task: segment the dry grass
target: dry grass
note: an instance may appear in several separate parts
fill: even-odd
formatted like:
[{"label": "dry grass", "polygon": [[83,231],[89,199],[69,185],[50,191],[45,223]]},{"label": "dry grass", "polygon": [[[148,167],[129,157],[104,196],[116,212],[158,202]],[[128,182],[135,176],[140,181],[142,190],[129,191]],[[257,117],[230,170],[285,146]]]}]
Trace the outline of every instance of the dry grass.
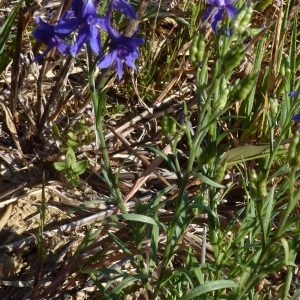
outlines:
[{"label": "dry grass", "polygon": [[[33,17],[37,15],[48,17],[61,5],[60,1],[42,1],[20,11],[19,20],[23,19],[22,28],[15,26],[12,32],[22,39],[12,56],[12,61],[1,75],[0,82],[0,244],[0,299],[66,299],[99,299],[101,294],[88,274],[81,273],[80,269],[109,267],[134,272],[134,268],[126,255],[106,235],[107,227],[101,221],[108,216],[114,215],[119,209],[109,201],[109,191],[101,176],[101,153],[98,149],[87,79],[75,62],[54,52],[42,64],[29,62],[44,46],[36,43],[30,34],[36,25]],[[162,116],[167,112],[179,120],[182,114],[184,100],[190,110],[192,124],[196,119],[196,92],[194,68],[188,60],[187,52],[191,39],[188,28],[179,22],[180,18],[190,21],[191,11],[185,10],[182,1],[161,1],[160,12],[156,15],[158,3],[154,1],[150,6],[152,14],[140,24],[142,33],[146,35],[148,45],[142,51],[137,75],[127,72],[123,80],[119,82],[113,76],[106,86],[107,94],[106,140],[109,147],[111,165],[119,175],[119,187],[129,211],[134,211],[136,202],[145,207],[152,197],[163,189],[176,183],[176,176],[162,159],[149,151],[139,149],[138,145],[153,144],[169,155],[170,151],[170,141],[162,136],[160,125]],[[76,152],[77,160],[89,160],[88,170],[81,176],[80,183],[75,189],[62,174],[54,169],[53,163],[65,159],[64,147],[67,140],[67,133],[76,127],[81,121],[87,126],[83,131],[75,133],[76,142],[81,143]],[[207,224],[207,214],[196,216],[181,239],[172,262],[175,267],[184,266],[186,249],[191,248],[199,259],[203,254],[203,224]],[[221,203],[218,209],[222,226],[228,226],[236,212],[244,205],[244,192],[241,186],[241,177],[235,176],[236,168],[227,169],[231,177],[223,183],[228,187],[219,193],[226,193],[227,203]],[[175,186],[160,201],[166,205],[158,212],[159,220],[167,225],[174,214],[174,199],[178,192]],[[271,291],[275,299],[277,294],[276,290],[283,280],[285,273],[284,269],[261,281],[256,288],[267,293]],[[125,242],[132,255],[136,254],[135,244],[125,223],[120,222],[112,227],[115,235]],[[277,22],[280,11],[274,4],[256,16],[254,23],[257,28],[266,21]],[[237,132],[228,136],[228,143],[239,145],[247,141],[263,141],[263,136],[255,136],[256,132]],[[40,209],[43,196],[46,204],[43,245],[45,253],[39,252],[37,239],[41,218]],[[76,254],[77,249],[89,230],[98,231],[98,237],[92,245],[87,245],[83,252]],[[127,299],[147,299],[145,290],[137,284],[129,289]],[[183,173],[185,169],[187,150],[186,142],[183,137],[178,148]],[[199,191],[200,180],[192,177],[186,188],[191,197]],[[270,52],[264,54],[265,64],[269,63],[277,46],[270,37],[269,46]],[[235,77],[243,77],[251,68],[251,49],[243,69]],[[5,17],[11,10],[13,5],[1,0],[0,9]],[[159,238],[159,255],[163,255],[166,237],[163,233]],[[214,260],[210,243],[206,243],[206,261]],[[145,257],[149,254],[150,248],[145,239],[142,252]],[[53,122],[61,132],[59,138],[53,134]],[[100,252],[102,259],[94,263],[89,260]],[[234,125],[220,122],[220,127],[225,131]],[[103,274],[97,280],[104,282],[110,279]],[[238,231],[240,227],[238,219],[232,229]],[[97,74],[97,83],[106,72]],[[87,137],[90,130],[92,142],[88,144]],[[239,106],[235,106],[232,113],[238,113]],[[84,55],[80,54],[79,59],[84,62]],[[147,69],[154,65],[153,73]],[[158,261],[157,272],[158,277],[160,265]],[[255,124],[260,117],[258,112]],[[1,24],[6,18],[0,18]],[[181,43],[176,42],[182,36]],[[298,284],[296,279],[293,286]]]}]

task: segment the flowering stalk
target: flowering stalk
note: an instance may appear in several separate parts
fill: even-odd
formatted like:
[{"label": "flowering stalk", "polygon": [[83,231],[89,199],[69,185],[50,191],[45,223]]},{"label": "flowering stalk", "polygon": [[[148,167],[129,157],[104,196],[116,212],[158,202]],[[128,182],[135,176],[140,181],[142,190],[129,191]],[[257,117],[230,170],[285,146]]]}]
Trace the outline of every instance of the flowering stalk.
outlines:
[{"label": "flowering stalk", "polygon": [[[125,0],[111,0],[108,4],[108,9],[106,15],[100,17],[97,12],[98,0],[72,0],[70,8],[55,25],[48,24],[38,17],[37,22],[39,26],[32,32],[35,39],[44,43],[47,47],[45,51],[34,59],[35,62],[45,57],[51,50],[54,46],[61,54],[76,56],[81,50],[85,43],[87,48],[88,74],[88,78],[90,90],[95,116],[97,133],[99,138],[103,162],[103,174],[109,187],[112,198],[114,198],[121,209],[122,213],[126,213],[126,208],[123,202],[117,183],[117,176],[113,174],[105,141],[103,126],[104,121],[105,101],[105,92],[96,90],[94,75],[94,70],[97,65],[100,69],[109,67],[115,64],[119,81],[123,75],[123,62],[130,68],[136,69],[135,62],[139,55],[138,46],[144,43],[144,39],[133,36],[129,37],[121,34],[112,25],[112,17],[114,9],[131,19],[137,19],[136,14],[131,5]],[[109,40],[109,51],[104,55],[101,40],[101,33],[99,29],[107,33]],[[69,44],[70,37],[75,32],[77,32],[74,44]],[[93,62],[92,51],[96,54],[97,58]]]}]

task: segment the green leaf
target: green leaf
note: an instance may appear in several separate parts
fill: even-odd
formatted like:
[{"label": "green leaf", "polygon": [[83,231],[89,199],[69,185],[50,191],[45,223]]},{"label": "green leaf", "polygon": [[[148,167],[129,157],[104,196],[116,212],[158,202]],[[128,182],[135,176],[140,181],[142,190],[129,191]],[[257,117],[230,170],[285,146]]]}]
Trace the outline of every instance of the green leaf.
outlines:
[{"label": "green leaf", "polygon": [[234,288],[239,286],[233,281],[231,280],[215,280],[217,281],[213,281],[207,282],[202,285],[195,288],[190,291],[184,296],[180,299],[182,300],[186,300],[193,299],[193,298],[198,299],[200,298],[195,298],[201,295],[209,293],[213,291],[230,288]]},{"label": "green leaf", "polygon": [[172,170],[173,171],[177,174],[178,174],[178,171],[172,159],[161,150],[152,145],[143,145],[141,146],[149,150],[160,156],[166,161]]},{"label": "green leaf", "polygon": [[56,139],[60,139],[61,137],[60,132],[58,127],[54,122],[52,125],[52,130],[53,134]]},{"label": "green leaf", "polygon": [[225,188],[225,186],[217,183],[210,179],[204,175],[200,173],[194,172],[193,171],[192,175],[199,179],[210,186],[213,186],[217,188]]},{"label": "green leaf", "polygon": [[72,148],[69,147],[66,154],[66,161],[68,165],[69,169],[70,169],[74,170],[76,167],[76,159],[75,154]]},{"label": "green leaf", "polygon": [[[159,237],[159,228],[158,226],[154,226],[152,227],[151,236],[150,252],[149,259],[149,272],[150,276],[152,275],[155,269],[157,262],[157,257]],[[158,217],[156,216],[155,216],[156,218]],[[158,221],[157,218],[156,221]]]},{"label": "green leaf", "polygon": [[149,224],[160,227],[165,228],[165,226],[161,223],[157,221],[150,217],[138,214],[123,214],[119,215],[110,216],[106,219],[125,221],[131,221],[144,223]]},{"label": "green leaf", "polygon": [[89,162],[87,161],[89,160],[80,160],[82,161],[78,161],[77,160],[76,165],[74,169],[74,172],[78,174],[79,175],[84,173],[87,168]]},{"label": "green leaf", "polygon": [[241,146],[231,149],[224,154],[221,159],[220,163],[227,159],[227,162],[230,163],[250,160],[255,159],[257,155],[259,155],[264,151],[268,149],[269,149],[269,145],[243,145],[245,146]]},{"label": "green leaf", "polygon": [[135,268],[137,268],[139,271],[139,267],[137,262],[134,256],[123,241],[119,239],[116,235],[109,231],[107,233],[112,240],[123,252],[131,262]]},{"label": "green leaf", "polygon": [[54,165],[55,169],[59,171],[62,171],[68,169],[68,164],[65,162],[55,162]]},{"label": "green leaf", "polygon": [[20,0],[17,4],[13,9],[1,28],[0,29],[0,53],[1,55],[3,51],[6,43],[9,38],[11,31],[12,26],[15,19],[22,4],[23,0]]},{"label": "green leaf", "polygon": [[80,147],[81,145],[82,144],[73,140],[68,140],[67,143],[68,146],[74,149],[76,149]]},{"label": "green leaf", "polygon": [[129,275],[125,274],[126,276],[126,278],[125,278],[114,288],[113,293],[118,294],[120,292],[127,286],[135,281],[147,278],[144,274]]},{"label": "green leaf", "polygon": [[0,54],[0,74],[4,71],[11,61],[12,60],[12,56],[15,50],[15,40],[16,39],[12,40],[12,45],[11,45],[8,47],[6,47],[4,52]]}]

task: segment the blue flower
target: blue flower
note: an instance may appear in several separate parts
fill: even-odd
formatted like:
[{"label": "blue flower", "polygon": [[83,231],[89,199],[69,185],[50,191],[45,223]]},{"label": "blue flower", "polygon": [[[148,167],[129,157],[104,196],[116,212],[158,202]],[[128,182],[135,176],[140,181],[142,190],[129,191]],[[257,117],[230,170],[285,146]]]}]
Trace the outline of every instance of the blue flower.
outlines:
[{"label": "blue flower", "polygon": [[108,13],[105,19],[106,28],[110,41],[109,45],[110,51],[104,56],[100,59],[97,65],[100,68],[107,68],[115,63],[117,68],[117,72],[119,80],[122,78],[123,72],[123,63],[132,68],[136,71],[135,61],[139,56],[138,46],[144,43],[144,39],[142,38],[130,37],[120,34],[112,25],[110,20],[113,9],[116,9],[120,11],[131,18],[136,17],[135,13],[131,6],[124,0],[115,0],[110,2]]},{"label": "blue flower", "polygon": [[34,62],[39,60],[46,56],[54,46],[55,47],[62,53],[67,54],[69,53],[69,46],[71,46],[64,41],[64,40],[68,35],[71,31],[65,30],[65,32],[61,33],[57,33],[55,30],[55,26],[53,26],[45,22],[39,17],[38,18],[37,16],[36,21],[39,25],[39,27],[35,29],[32,33],[36,40],[43,42],[46,46],[47,44],[47,49],[40,55],[36,57],[35,56]]},{"label": "blue flower", "polygon": [[106,68],[116,63],[118,78],[121,79],[123,74],[123,61],[127,66],[136,70],[135,61],[139,56],[138,46],[144,43],[144,39],[142,38],[128,37],[120,34],[112,27],[108,25],[108,33],[111,40],[109,44],[110,50],[105,56],[100,59],[97,65],[100,68]]},{"label": "blue flower", "polygon": [[297,91],[292,91],[287,95],[292,98],[293,98],[298,96],[299,92]]},{"label": "blue flower", "polygon": [[71,6],[72,11],[68,11],[63,17],[59,24],[55,27],[55,31],[59,33],[63,33],[72,29],[79,28],[76,41],[75,41],[74,45],[70,47],[70,53],[75,56],[82,48],[84,43],[88,41],[92,49],[97,55],[101,55],[101,40],[99,30],[99,28],[106,30],[104,18],[99,17],[97,13],[95,3],[91,0],[85,0],[84,2],[81,0],[73,0]]},{"label": "blue flower", "polygon": [[[111,0],[108,5],[107,13],[105,17],[99,17],[96,10],[99,0],[72,0],[71,7],[54,26],[46,23],[39,18],[37,20],[39,27],[34,30],[33,34],[36,39],[41,41],[47,45],[46,51],[35,59],[35,61],[43,57],[55,46],[61,53],[75,55],[82,49],[84,43],[88,43],[93,51],[100,57],[102,50],[100,33],[100,29],[106,31],[110,40],[109,45],[110,51],[104,56],[100,60],[97,64],[99,68],[106,68],[115,63],[117,68],[117,73],[120,80],[123,74],[123,63],[136,70],[135,61],[139,55],[138,46],[144,43],[144,38],[135,38],[135,34],[131,37],[123,35],[114,28],[111,22],[113,11],[117,10],[132,19],[136,19],[137,17],[135,12],[131,5],[125,0]],[[65,42],[69,35],[78,29],[76,42],[72,45]]]},{"label": "blue flower", "polygon": [[300,121],[300,113],[299,113],[295,115],[292,119],[294,121]]},{"label": "blue flower", "polygon": [[217,33],[217,25],[219,21],[221,21],[225,12],[228,14],[230,19],[233,19],[237,13],[238,9],[234,6],[231,4],[236,0],[207,0],[207,3],[211,5],[210,6],[204,13],[202,18],[202,22],[204,22],[209,18],[211,17],[211,23],[214,33]]}]

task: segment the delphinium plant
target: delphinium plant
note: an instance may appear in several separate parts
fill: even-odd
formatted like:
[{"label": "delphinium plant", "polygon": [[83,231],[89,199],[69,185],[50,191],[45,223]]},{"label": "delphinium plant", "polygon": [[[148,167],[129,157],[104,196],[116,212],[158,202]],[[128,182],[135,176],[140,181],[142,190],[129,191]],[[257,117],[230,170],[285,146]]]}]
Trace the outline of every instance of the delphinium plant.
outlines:
[{"label": "delphinium plant", "polygon": [[[124,62],[130,68],[136,69],[135,62],[139,55],[138,47],[144,43],[144,39],[134,36],[128,37],[122,34],[115,29],[113,23],[113,14],[115,10],[120,12],[129,18],[133,19],[137,18],[135,11],[129,3],[124,0],[117,0],[109,1],[107,11],[104,16],[99,16],[97,12],[97,7],[100,1],[87,0],[89,1],[73,0],[69,8],[61,17],[54,26],[49,24],[37,16],[37,22],[39,26],[33,31],[33,35],[37,40],[42,42],[47,45],[47,49],[33,60],[38,61],[47,55],[54,47],[63,54],[75,57],[82,49],[84,45],[86,46],[87,72],[93,106],[103,162],[103,169],[107,183],[109,184],[111,194],[121,207],[123,212],[126,212],[118,188],[116,177],[113,173],[111,168],[104,135],[103,121],[106,108],[105,105],[105,92],[96,88],[94,73],[96,68],[105,69],[114,66],[117,71],[118,79],[122,79]],[[102,49],[103,38],[108,42],[107,49]],[[70,41],[74,37],[75,41],[72,45]],[[104,78],[101,87],[105,85]]]},{"label": "delphinium plant", "polygon": [[[176,38],[165,48],[177,50],[166,55],[169,62],[188,61],[190,73],[194,74],[192,82],[196,89],[193,99],[188,101],[181,100],[177,115],[167,111],[161,114],[161,132],[166,146],[163,150],[152,143],[140,147],[155,154],[154,169],[162,160],[176,178],[176,183],[156,191],[151,199],[144,203],[138,201],[129,206],[119,191],[117,172],[112,169],[105,139],[106,82],[116,72],[115,86],[124,75],[124,66],[137,70],[135,62],[141,53],[151,54],[151,48],[141,29],[128,36],[121,32],[116,23],[121,16],[134,20],[138,17],[132,6],[137,1],[113,0],[109,1],[73,0],[55,24],[49,24],[40,17],[36,19],[38,26],[33,32],[35,39],[47,45],[46,50],[34,59],[35,64],[48,56],[54,47],[62,54],[71,57],[81,65],[78,54],[85,51],[87,65],[82,67],[87,73],[102,164],[101,175],[109,189],[108,201],[115,207],[112,215],[97,222],[88,231],[77,248],[47,287],[36,285],[32,294],[35,299],[53,299],[67,286],[81,280],[81,276],[98,289],[93,296],[102,299],[173,299],[298,299],[300,295],[299,283],[295,279],[299,245],[299,165],[300,138],[297,123],[299,119],[299,56],[299,4],[292,0],[286,2],[230,0],[182,1],[181,6],[192,18],[178,17],[180,40],[184,47],[178,46]],[[148,82],[158,70],[158,56],[141,57],[146,67],[138,77],[139,83]],[[160,5],[152,7],[150,1],[140,1],[150,7],[144,18],[145,23],[157,22]],[[95,82],[95,73],[99,68],[102,75],[100,84]],[[73,164],[63,163],[70,168],[77,165],[72,151]],[[78,181],[82,170],[75,176]],[[165,78],[160,74],[155,78]]]}]

